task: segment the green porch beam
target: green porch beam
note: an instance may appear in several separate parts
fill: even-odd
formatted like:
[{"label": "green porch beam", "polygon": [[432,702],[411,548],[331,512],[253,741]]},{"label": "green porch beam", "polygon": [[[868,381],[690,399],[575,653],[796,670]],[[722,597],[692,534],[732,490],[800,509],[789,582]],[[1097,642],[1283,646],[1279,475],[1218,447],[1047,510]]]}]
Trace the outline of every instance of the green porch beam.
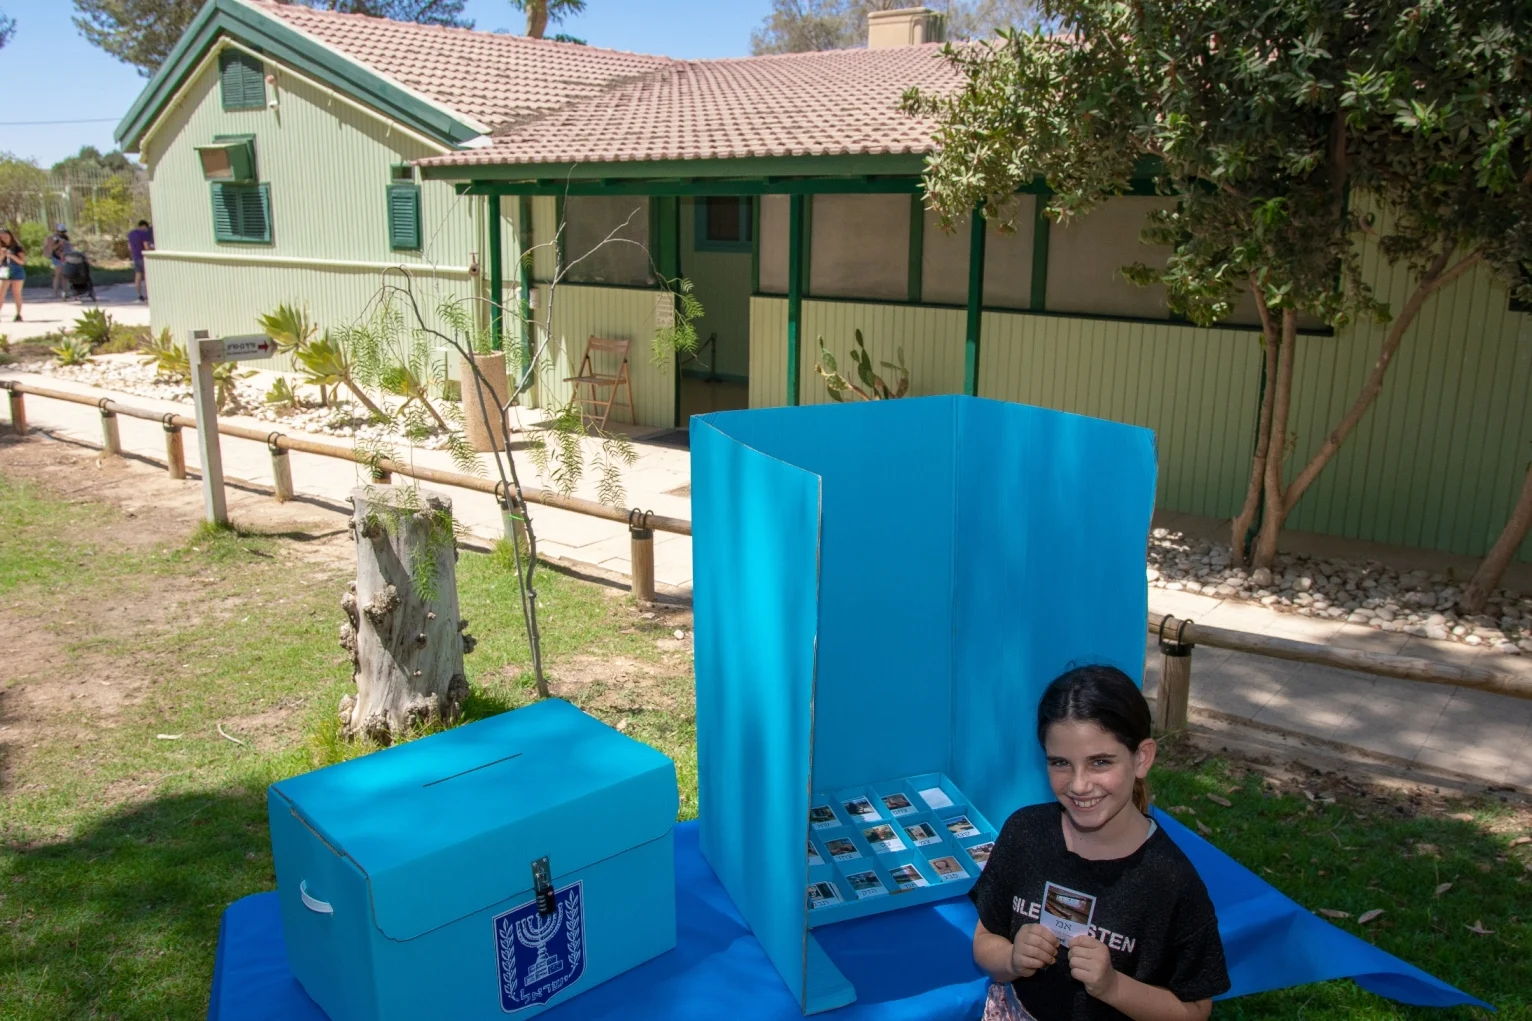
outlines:
[{"label": "green porch beam", "polygon": [[916,177],[856,178],[817,177],[813,178],[792,178],[726,179],[694,181],[667,179],[532,180],[499,182],[484,179],[459,183],[454,186],[459,194],[487,194],[544,196],[585,195],[629,195],[678,197],[747,196],[770,194],[919,194],[920,179]]},{"label": "green porch beam", "polygon": [[1046,310],[1046,301],[1051,221],[1045,211],[1052,192],[1045,188],[1036,197],[1034,209],[1034,239],[1031,270],[1030,309],[1036,313]]},{"label": "green porch beam", "polygon": [[684,181],[702,187],[716,187],[706,181],[770,178],[867,178],[898,177],[918,179],[924,170],[924,154],[900,154],[814,155],[707,159],[621,160],[604,162],[429,165],[421,167],[423,178],[436,180],[525,182],[538,180],[574,183],[641,179]]},{"label": "green porch beam", "polygon": [[518,244],[518,283],[520,335],[522,361],[518,375],[523,375],[531,361],[534,338],[530,321],[531,267],[529,253],[534,244],[532,224],[532,203],[529,197],[518,197],[516,220]]},{"label": "green porch beam", "polygon": [[972,211],[971,218],[965,350],[964,393],[971,396],[977,395],[977,379],[980,353],[983,288],[987,224],[981,204]]},{"label": "green porch beam", "polygon": [[787,367],[786,394],[788,406],[797,406],[800,402],[799,372],[801,332],[805,198],[800,193],[790,196],[789,221],[788,314],[787,331]]},{"label": "green porch beam", "polygon": [[503,223],[500,195],[488,196],[489,232],[488,245],[490,289],[490,312],[491,348],[496,351],[503,350],[503,266],[502,237]]},{"label": "green porch beam", "polygon": [[913,303],[921,302],[923,287],[923,255],[924,209],[922,197],[918,194],[912,194],[910,204],[910,218],[907,289],[907,300]]}]

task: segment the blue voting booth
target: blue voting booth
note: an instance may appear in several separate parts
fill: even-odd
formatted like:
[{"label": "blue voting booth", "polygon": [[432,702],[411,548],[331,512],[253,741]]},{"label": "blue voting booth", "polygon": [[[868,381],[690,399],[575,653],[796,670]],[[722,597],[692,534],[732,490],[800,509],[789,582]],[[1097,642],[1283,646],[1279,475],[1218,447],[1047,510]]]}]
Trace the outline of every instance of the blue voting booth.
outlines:
[{"label": "blue voting booth", "polygon": [[[702,851],[806,1014],[854,1001],[857,993],[821,949],[812,927],[960,893],[971,886],[997,828],[1014,808],[1051,798],[1032,727],[1042,688],[1072,664],[1105,662],[1141,679],[1147,603],[1143,564],[1155,490],[1156,459],[1152,434],[1144,429],[1030,407],[963,397],[933,398],[716,414],[691,420],[699,789]],[[934,831],[939,840],[924,846],[912,837]]]}]

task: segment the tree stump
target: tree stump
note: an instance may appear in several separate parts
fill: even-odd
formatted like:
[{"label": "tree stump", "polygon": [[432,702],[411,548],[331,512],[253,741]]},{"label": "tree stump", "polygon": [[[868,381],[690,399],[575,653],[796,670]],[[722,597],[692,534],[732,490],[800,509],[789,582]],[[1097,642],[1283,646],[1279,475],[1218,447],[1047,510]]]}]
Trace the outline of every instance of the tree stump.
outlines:
[{"label": "tree stump", "polygon": [[[340,644],[352,654],[356,692],[341,699],[339,711],[344,737],[366,737],[385,745],[411,730],[433,722],[455,720],[468,693],[463,654],[472,651],[475,641],[465,630],[469,622],[459,617],[455,570],[457,552],[451,529],[451,502],[448,497],[412,486],[375,485],[353,489],[351,528],[357,551],[357,577],[340,601],[349,621],[340,627]],[[422,571],[434,572],[427,580],[415,576]]]}]

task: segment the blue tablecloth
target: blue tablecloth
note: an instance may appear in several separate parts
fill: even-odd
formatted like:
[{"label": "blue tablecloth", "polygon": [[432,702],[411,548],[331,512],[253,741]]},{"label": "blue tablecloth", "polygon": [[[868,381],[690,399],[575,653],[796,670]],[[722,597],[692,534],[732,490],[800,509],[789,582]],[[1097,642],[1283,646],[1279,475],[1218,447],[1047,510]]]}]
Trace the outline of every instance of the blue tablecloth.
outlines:
[{"label": "blue tablecloth", "polygon": [[[696,824],[676,827],[677,949],[540,1015],[552,1021],[646,1021],[799,1019],[799,1008],[699,852]],[[1167,815],[1155,816],[1196,865],[1215,901],[1233,983],[1230,996],[1349,976],[1366,989],[1403,1002],[1431,1006],[1483,1003],[1314,916]],[[817,1016],[832,1021],[972,1021],[979,1016],[987,983],[971,960],[971,936],[977,917],[965,897],[952,901],[883,914],[814,930],[824,949],[859,992],[855,1005]],[[275,892],[247,896],[227,908],[221,924],[208,1018],[213,1021],[325,1021],[288,971]]]}]

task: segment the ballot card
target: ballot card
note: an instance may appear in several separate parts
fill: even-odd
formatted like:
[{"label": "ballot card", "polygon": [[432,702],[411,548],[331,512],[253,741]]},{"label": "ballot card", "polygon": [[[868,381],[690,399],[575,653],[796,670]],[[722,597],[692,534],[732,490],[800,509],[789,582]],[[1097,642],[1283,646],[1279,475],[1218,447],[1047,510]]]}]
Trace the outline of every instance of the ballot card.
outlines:
[{"label": "ballot card", "polygon": [[1067,945],[1073,937],[1086,934],[1089,930],[1096,900],[1094,896],[1049,882],[1045,886],[1041,913],[1039,921],[1056,935],[1062,945]]}]

